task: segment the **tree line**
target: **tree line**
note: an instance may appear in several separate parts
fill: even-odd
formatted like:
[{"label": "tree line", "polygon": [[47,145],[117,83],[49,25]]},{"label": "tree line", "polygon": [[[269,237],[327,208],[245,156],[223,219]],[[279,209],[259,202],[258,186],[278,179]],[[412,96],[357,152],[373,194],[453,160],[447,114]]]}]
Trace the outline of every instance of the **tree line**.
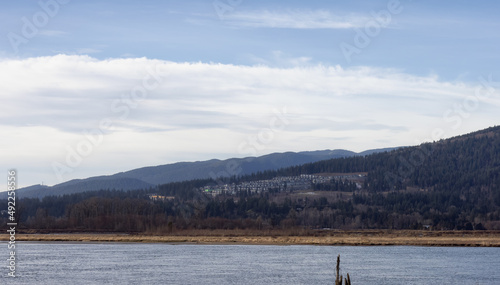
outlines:
[{"label": "tree line", "polygon": [[[60,196],[49,196],[42,199],[33,198],[19,199],[16,208],[20,226],[26,229],[49,230],[110,231],[135,232],[170,232],[180,229],[215,229],[324,228],[347,229],[420,229],[424,228],[469,230],[500,229],[500,127],[494,127],[475,133],[437,142],[364,156],[328,160],[272,171],[266,171],[243,176],[217,179],[203,179],[165,184],[155,188],[130,191],[104,190]],[[218,183],[242,182],[269,179],[279,176],[292,176],[327,172],[332,173],[368,172],[367,176],[360,190],[353,181],[333,181],[328,184],[313,184],[311,188],[317,195],[301,197],[292,193],[281,193],[274,191],[253,194],[248,192],[211,197],[199,190],[203,186]],[[171,198],[155,200],[149,199],[152,194]],[[5,210],[0,218],[7,222]]]}]

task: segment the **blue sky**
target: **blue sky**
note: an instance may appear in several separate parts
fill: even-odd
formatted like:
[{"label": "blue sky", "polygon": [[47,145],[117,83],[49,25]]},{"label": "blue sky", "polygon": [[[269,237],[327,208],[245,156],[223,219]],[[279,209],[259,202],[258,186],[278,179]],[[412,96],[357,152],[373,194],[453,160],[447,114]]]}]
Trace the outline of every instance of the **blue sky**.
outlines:
[{"label": "blue sky", "polygon": [[[347,22],[359,19],[362,27],[364,18],[371,19],[371,13],[387,9],[388,1],[227,1],[217,1],[228,6],[222,9],[224,18],[220,18],[215,9],[216,1],[72,1],[61,5],[58,13],[42,28],[45,32],[37,35],[27,44],[21,44],[16,55],[6,35],[10,32],[21,34],[22,16],[32,20],[32,16],[40,10],[40,6],[32,1],[10,1],[2,4],[2,50],[4,56],[32,57],[59,54],[87,54],[100,59],[120,57],[144,57],[176,61],[195,61],[250,65],[260,63],[259,58],[275,65],[281,63],[272,52],[279,51],[291,58],[306,57],[311,59],[311,63],[340,64],[345,67],[363,65],[398,68],[413,74],[435,73],[446,79],[477,79],[471,72],[494,73],[499,56],[497,50],[500,25],[497,18],[500,11],[499,3],[492,1],[483,1],[472,4],[467,1],[398,1],[402,9],[401,13],[393,15],[391,23],[379,33],[362,53],[354,56],[351,62],[346,61],[339,47],[342,42],[352,43],[355,32],[350,28],[296,28],[284,26],[276,28],[269,25],[269,18],[278,15],[291,15],[290,21],[301,17],[312,22],[325,20],[317,17],[322,11],[332,18]],[[260,16],[260,24],[253,27],[241,19],[246,15]],[[229,3],[237,4],[232,8]]]},{"label": "blue sky", "polygon": [[[417,144],[422,142],[461,134],[498,124],[499,89],[500,4],[496,1],[303,1],[259,1],[237,0],[203,1],[96,1],[42,0],[38,1],[9,1],[0,3],[0,72],[3,104],[0,108],[0,129],[6,138],[0,144],[2,169],[18,168],[23,186],[44,182],[50,185],[71,179],[118,172],[142,166],[217,158],[242,157],[277,152],[342,148],[357,151],[380,147]],[[112,122],[113,127],[99,128],[103,120]]]}]

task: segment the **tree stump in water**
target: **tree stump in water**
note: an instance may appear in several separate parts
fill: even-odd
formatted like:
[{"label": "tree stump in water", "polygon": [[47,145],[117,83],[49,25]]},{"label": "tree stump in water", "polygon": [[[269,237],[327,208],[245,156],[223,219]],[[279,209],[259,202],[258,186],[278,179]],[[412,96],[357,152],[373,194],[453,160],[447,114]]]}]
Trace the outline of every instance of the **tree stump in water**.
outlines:
[{"label": "tree stump in water", "polygon": [[344,284],[345,285],[351,285],[350,277],[348,273],[346,278],[347,279],[343,280],[343,276],[341,275],[340,274],[340,255],[338,255],[337,259],[336,272],[336,276],[335,285],[343,285],[342,281],[343,282],[344,281]]}]

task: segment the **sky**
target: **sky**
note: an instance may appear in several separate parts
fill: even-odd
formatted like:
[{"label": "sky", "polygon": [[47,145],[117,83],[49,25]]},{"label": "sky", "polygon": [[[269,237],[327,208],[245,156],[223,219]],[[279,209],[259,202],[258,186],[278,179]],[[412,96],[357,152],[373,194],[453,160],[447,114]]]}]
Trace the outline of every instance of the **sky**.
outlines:
[{"label": "sky", "polygon": [[[500,59],[500,3],[496,1],[426,1],[422,0],[330,1],[221,0],[193,1],[133,1],[22,0],[3,1],[0,5],[0,164],[7,177],[7,170],[17,169],[19,187],[37,184],[53,185],[73,179],[112,174],[137,168],[178,162],[256,156],[277,152],[346,149],[358,152],[369,149],[413,145],[447,138],[498,125],[500,77],[498,70]],[[7,190],[7,182],[0,189]]]}]

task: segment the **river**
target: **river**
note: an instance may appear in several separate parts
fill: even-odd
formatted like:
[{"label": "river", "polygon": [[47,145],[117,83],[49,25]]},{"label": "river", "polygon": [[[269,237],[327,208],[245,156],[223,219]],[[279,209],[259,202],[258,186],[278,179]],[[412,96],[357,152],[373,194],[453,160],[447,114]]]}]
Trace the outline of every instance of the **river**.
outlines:
[{"label": "river", "polygon": [[[304,245],[284,246],[258,245],[219,245],[120,243],[52,243],[22,242],[16,246],[16,278],[8,277],[7,260],[4,264],[0,284],[194,284],[287,284],[334,284],[334,271],[337,255],[341,254],[341,274],[349,273],[353,284],[500,284],[500,248],[430,247],[400,246],[308,246]],[[6,261],[10,254],[5,243],[5,250],[0,250],[0,254]]]}]

